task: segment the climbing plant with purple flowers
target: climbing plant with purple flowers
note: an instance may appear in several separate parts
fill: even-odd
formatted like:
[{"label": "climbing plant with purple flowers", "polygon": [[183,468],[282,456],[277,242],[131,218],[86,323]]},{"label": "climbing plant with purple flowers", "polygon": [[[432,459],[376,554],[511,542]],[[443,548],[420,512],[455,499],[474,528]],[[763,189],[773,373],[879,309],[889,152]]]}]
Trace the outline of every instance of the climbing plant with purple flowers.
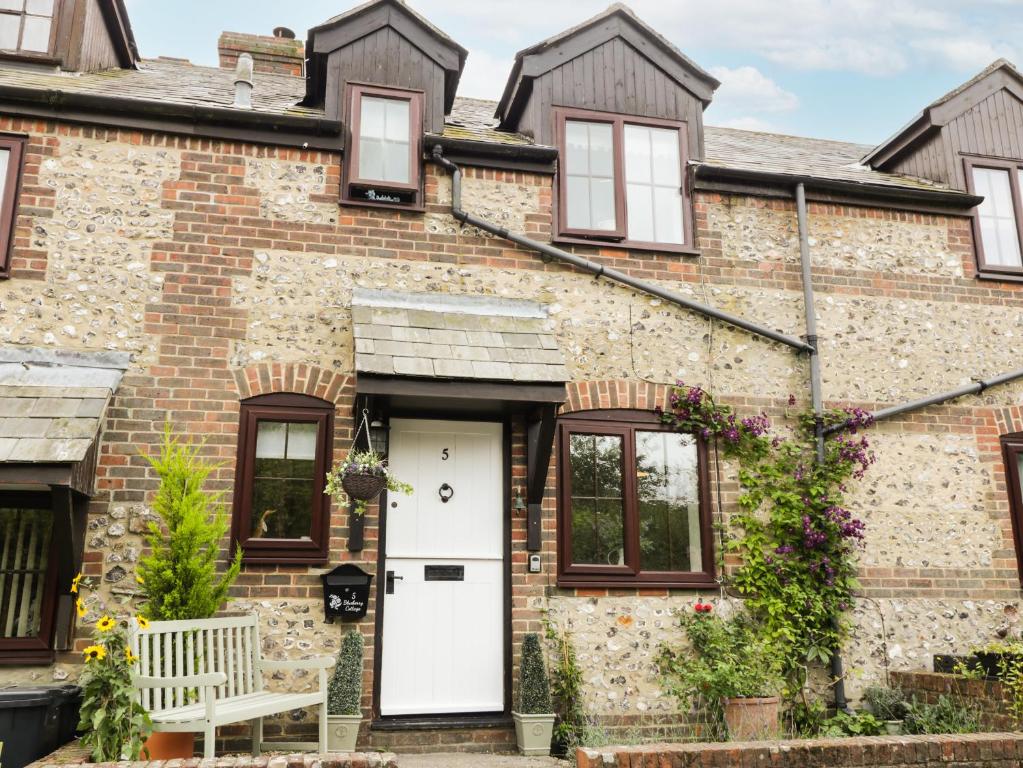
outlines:
[{"label": "climbing plant with purple flowers", "polygon": [[726,584],[744,597],[748,610],[780,648],[786,649],[786,668],[794,684],[801,684],[809,662],[827,662],[846,634],[855,586],[855,557],[864,536],[864,525],[842,504],[848,481],[861,478],[874,460],[864,429],[873,424],[870,414],[860,409],[831,410],[824,415],[825,427],[843,422],[847,428],[825,440],[823,461],[817,461],[814,414],[801,414],[789,436],[775,434],[766,414],[739,418],[729,406],[716,403],[710,393],[679,381],[671,392],[669,408],[657,410],[663,422],[680,431],[698,434],[709,441],[717,441],[724,457],[738,461],[741,492],[724,549],[739,556],[740,563],[726,577]]}]

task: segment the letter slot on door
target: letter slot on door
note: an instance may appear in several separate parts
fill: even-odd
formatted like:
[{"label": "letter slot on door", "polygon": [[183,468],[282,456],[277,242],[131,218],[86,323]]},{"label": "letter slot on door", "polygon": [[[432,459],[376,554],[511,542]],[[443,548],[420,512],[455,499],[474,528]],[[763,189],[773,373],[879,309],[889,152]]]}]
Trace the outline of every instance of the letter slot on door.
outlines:
[{"label": "letter slot on door", "polygon": [[464,565],[424,565],[424,581],[464,581]]}]

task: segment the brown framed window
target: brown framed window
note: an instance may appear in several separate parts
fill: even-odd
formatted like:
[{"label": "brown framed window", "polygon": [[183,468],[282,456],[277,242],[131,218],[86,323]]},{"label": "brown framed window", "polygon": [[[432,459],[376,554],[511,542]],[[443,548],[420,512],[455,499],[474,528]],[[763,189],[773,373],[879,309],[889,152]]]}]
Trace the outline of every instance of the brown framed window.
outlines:
[{"label": "brown framed window", "polygon": [[350,85],[348,155],[344,168],[343,201],[363,205],[407,207],[422,207],[421,192],[422,92],[401,90],[365,85]]},{"label": "brown framed window", "polygon": [[984,201],[975,208],[973,218],[974,235],[979,273],[1023,277],[1023,186],[1023,161],[966,158],[965,163],[969,192],[984,197]]},{"label": "brown framed window", "polygon": [[53,49],[57,0],[0,0],[0,50],[13,51],[23,54],[49,54]]},{"label": "brown framed window", "polygon": [[1021,583],[1023,583],[1023,433],[1015,433],[1001,437],[1007,485],[1009,494],[1011,525]]},{"label": "brown framed window", "polygon": [[686,175],[687,155],[687,127],[685,122],[633,117],[573,109],[555,109],[555,119],[560,158],[558,185],[557,230],[559,239],[571,241],[612,241],[624,246],[673,251],[693,250],[690,206]]},{"label": "brown framed window", "polygon": [[53,625],[56,602],[56,563],[54,541],[54,513],[49,493],[0,493],[0,663],[48,663],[53,657]]},{"label": "brown framed window", "polygon": [[592,411],[571,414],[559,420],[559,584],[566,586],[610,587],[625,585],[691,588],[709,587],[715,584],[706,456],[706,446],[700,438],[666,429],[651,413],[640,411]]},{"label": "brown framed window", "polygon": [[244,400],[241,405],[233,523],[233,537],[242,546],[245,562],[282,563],[322,562],[328,557],[329,499],[324,493],[325,478],[332,452],[333,405],[317,398],[295,394],[269,394]]},{"label": "brown framed window", "polygon": [[13,237],[24,151],[25,139],[21,137],[4,136],[0,135],[0,278],[8,277],[10,270],[10,252],[13,245]]}]

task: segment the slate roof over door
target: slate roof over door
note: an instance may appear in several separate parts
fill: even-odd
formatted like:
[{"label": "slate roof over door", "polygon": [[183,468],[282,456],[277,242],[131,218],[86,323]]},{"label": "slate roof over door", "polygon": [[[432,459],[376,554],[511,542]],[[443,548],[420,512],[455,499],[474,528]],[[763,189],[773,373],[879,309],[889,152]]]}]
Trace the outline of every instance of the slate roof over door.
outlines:
[{"label": "slate roof over door", "polygon": [[562,383],[570,379],[563,355],[559,348],[545,307],[535,302],[480,296],[459,296],[355,289],[352,302],[355,342],[356,373],[390,376],[526,383]]}]

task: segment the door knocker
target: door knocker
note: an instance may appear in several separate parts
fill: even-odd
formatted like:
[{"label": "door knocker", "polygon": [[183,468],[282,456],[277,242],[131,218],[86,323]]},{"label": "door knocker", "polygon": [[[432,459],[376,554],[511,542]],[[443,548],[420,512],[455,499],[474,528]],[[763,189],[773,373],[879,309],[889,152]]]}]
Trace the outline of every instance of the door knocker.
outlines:
[{"label": "door knocker", "polygon": [[453,496],[455,491],[449,484],[445,483],[440,486],[439,491],[439,495],[442,502],[446,504]]}]

